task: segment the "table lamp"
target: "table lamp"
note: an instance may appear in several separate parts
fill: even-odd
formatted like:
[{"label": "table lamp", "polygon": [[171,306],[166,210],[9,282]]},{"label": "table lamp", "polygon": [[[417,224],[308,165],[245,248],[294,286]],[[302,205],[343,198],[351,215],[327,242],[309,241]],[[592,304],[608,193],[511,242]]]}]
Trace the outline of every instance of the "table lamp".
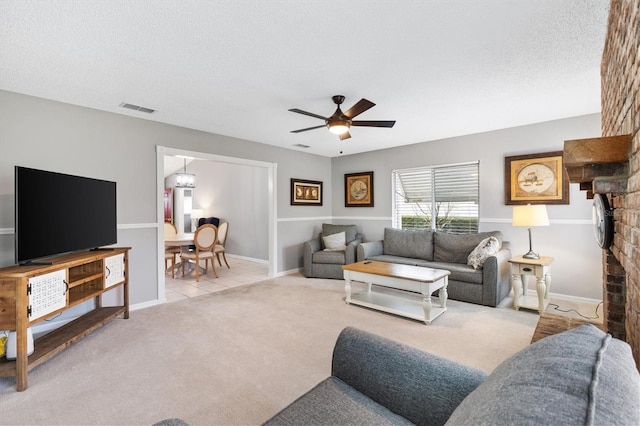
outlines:
[{"label": "table lamp", "polygon": [[546,205],[534,205],[528,204],[526,205],[514,206],[513,211],[513,218],[512,225],[515,226],[528,227],[529,237],[529,251],[523,255],[523,258],[530,259],[539,259],[540,256],[532,250],[532,240],[531,227],[538,226],[550,226]]}]

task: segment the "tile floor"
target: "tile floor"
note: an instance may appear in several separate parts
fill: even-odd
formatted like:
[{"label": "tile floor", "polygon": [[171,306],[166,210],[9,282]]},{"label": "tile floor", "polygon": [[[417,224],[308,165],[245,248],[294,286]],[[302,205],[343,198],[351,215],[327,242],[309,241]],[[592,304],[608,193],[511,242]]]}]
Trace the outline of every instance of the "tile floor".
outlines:
[{"label": "tile floor", "polygon": [[182,300],[252,283],[264,280],[268,278],[268,264],[242,259],[234,258],[227,255],[227,260],[230,266],[229,270],[223,262],[222,268],[216,263],[216,268],[219,277],[217,279],[209,265],[207,276],[201,273],[199,282],[196,282],[195,272],[186,272],[186,277],[182,278],[181,269],[176,270],[175,279],[172,279],[170,273],[165,275],[165,294],[167,302],[172,302]]}]

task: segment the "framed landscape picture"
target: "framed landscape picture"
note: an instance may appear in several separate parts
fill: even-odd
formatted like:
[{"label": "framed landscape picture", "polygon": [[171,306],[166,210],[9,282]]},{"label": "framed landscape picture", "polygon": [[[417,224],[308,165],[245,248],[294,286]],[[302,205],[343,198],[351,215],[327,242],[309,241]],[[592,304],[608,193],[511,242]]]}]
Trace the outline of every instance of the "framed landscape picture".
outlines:
[{"label": "framed landscape picture", "polygon": [[505,205],[534,204],[569,204],[569,180],[568,175],[563,165],[563,151],[557,151],[543,153],[505,157]]},{"label": "framed landscape picture", "polygon": [[309,205],[322,206],[323,200],[322,185],[324,184],[320,181],[316,181],[291,178],[291,205]]},{"label": "framed landscape picture", "polygon": [[348,174],[345,174],[345,207],[374,207],[373,171],[369,172],[364,172]]}]

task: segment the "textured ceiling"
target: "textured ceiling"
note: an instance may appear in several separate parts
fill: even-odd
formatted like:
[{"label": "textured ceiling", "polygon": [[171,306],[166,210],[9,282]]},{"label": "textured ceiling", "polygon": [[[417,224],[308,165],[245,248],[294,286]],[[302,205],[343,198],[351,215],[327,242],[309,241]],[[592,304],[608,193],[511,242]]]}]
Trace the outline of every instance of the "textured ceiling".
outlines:
[{"label": "textured ceiling", "polygon": [[[50,1],[0,0],[0,89],[322,155],[337,156],[342,148],[344,155],[592,113],[600,111],[600,64],[606,31],[609,0],[464,0],[396,1],[355,0],[261,1],[236,0],[186,1],[170,0]],[[343,111],[364,97],[378,104],[357,118],[363,120],[398,120],[393,129],[352,128],[352,138],[343,142],[323,128],[293,135],[290,131],[322,124],[320,120],[287,111],[294,107],[329,117],[335,109],[330,96],[338,94],[346,96]],[[150,115],[118,107],[122,101],[158,110]],[[296,144],[309,145],[308,149],[296,148]]]}]

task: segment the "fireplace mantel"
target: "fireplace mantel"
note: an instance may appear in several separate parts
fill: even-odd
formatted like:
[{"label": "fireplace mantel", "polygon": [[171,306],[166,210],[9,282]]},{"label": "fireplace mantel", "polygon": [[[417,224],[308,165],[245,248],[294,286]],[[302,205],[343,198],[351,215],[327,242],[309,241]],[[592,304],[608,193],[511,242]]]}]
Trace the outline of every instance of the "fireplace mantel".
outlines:
[{"label": "fireplace mantel", "polygon": [[627,193],[628,167],[629,155],[632,137],[631,135],[621,135],[619,136],[603,137],[584,139],[568,140],[564,141],[563,161],[571,183],[579,183],[581,190],[587,191],[587,198],[592,199],[594,194]]}]

